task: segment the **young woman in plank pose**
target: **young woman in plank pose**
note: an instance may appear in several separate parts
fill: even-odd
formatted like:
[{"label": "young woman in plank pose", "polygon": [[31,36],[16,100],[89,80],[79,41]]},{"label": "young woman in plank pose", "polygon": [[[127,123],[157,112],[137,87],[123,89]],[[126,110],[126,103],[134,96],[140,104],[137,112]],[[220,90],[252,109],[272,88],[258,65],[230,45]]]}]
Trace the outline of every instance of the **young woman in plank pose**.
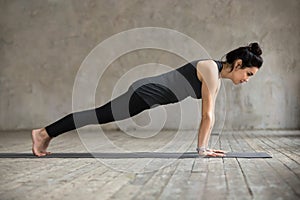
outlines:
[{"label": "young woman in plank pose", "polygon": [[215,100],[219,90],[221,82],[220,78],[229,79],[235,84],[240,84],[249,81],[249,78],[256,74],[263,62],[261,55],[262,51],[258,43],[251,43],[250,45],[240,47],[226,54],[226,61],[203,59],[190,62],[181,67],[160,75],[141,79],[135,82],[129,87],[128,91],[103,105],[98,108],[71,113],[55,122],[43,128],[32,130],[32,153],[38,157],[50,154],[47,150],[48,145],[53,138],[63,133],[91,124],[103,124],[128,118],[138,114],[145,110],[150,109],[159,105],[164,105],[172,103],[176,103],[190,96],[193,98],[202,99],[202,116],[198,136],[198,143],[197,150],[199,155],[210,156],[224,156],[224,151],[220,150],[212,150],[208,148],[208,143],[214,122],[214,116]]}]

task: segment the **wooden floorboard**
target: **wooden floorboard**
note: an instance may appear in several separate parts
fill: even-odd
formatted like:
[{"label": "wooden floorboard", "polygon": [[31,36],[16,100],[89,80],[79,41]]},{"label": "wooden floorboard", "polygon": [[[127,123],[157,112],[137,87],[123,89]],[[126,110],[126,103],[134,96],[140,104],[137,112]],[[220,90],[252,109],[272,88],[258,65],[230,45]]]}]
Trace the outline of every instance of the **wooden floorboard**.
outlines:
[{"label": "wooden floorboard", "polygon": [[[0,158],[0,200],[21,199],[44,199],[83,199],[87,200],[106,199],[217,199],[264,199],[300,199],[300,131],[261,131],[246,131],[224,132],[220,136],[212,135],[214,147],[236,152],[266,152],[272,155],[271,159],[223,158],[187,158],[183,159],[165,158],[113,158],[109,159],[81,158]],[[122,151],[147,152],[158,151],[162,149],[166,152],[174,152],[195,151],[196,141],[192,131],[187,131],[180,135],[174,131],[164,131],[150,138],[134,138],[121,132],[109,132],[105,133],[111,144],[107,144],[101,140],[94,140],[95,133],[89,134],[84,141],[89,143],[87,147],[74,130],[53,140],[49,149],[54,153],[88,153],[89,148],[98,152],[109,152],[117,148]],[[31,149],[30,131],[13,131],[7,132],[1,131],[0,153],[30,153]]]}]

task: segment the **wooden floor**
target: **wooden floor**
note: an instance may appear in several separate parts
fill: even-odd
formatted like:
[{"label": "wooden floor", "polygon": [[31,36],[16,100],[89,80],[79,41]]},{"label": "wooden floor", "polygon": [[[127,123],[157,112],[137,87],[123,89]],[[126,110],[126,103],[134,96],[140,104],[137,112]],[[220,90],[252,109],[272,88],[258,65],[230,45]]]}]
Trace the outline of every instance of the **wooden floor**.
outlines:
[{"label": "wooden floor", "polygon": [[[132,158],[99,160],[94,158],[21,158],[0,158],[0,200],[17,199],[43,200],[52,199],[151,199],[250,199],[300,199],[300,131],[246,131],[244,132],[223,132],[217,146],[230,151],[248,152],[261,151],[271,154],[273,158],[266,159],[224,158],[191,158],[170,160],[165,158]],[[160,140],[148,139],[134,140],[129,137],[123,137],[121,132],[107,133],[111,141],[132,151],[154,150],[161,145],[167,144],[172,137],[172,131],[167,131],[159,134]],[[0,153],[29,153],[31,148],[30,132],[21,131],[17,132],[1,132]],[[61,153],[80,153],[88,152],[76,133],[71,132],[54,139],[49,150]],[[142,163],[148,163],[148,172],[142,173],[134,173]],[[193,152],[195,145],[195,139],[188,150]],[[155,170],[155,166],[162,169]],[[165,166],[161,167],[163,162]],[[124,168],[118,171],[120,167]],[[192,133],[186,132],[187,135]],[[215,140],[217,136],[213,136]]]}]

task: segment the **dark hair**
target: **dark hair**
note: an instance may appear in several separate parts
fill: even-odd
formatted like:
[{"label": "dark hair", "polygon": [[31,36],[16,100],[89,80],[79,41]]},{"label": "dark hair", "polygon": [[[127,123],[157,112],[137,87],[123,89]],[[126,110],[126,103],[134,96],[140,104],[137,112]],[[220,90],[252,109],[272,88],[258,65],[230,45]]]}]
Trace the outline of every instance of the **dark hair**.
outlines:
[{"label": "dark hair", "polygon": [[[240,47],[234,50],[233,50],[226,54],[226,62],[230,64],[231,64],[237,59],[241,59],[243,64],[242,67],[242,69],[248,67],[254,66],[258,68],[259,68],[262,66],[263,60],[261,56],[262,52],[262,51],[258,43],[254,42],[255,43],[252,43],[247,46]],[[232,67],[231,72],[233,69]]]}]

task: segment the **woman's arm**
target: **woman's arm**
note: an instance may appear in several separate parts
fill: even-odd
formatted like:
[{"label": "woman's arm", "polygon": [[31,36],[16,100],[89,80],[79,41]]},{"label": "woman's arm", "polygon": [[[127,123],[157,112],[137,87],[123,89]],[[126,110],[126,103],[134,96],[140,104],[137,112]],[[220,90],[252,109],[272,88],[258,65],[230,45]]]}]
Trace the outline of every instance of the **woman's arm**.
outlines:
[{"label": "woman's arm", "polygon": [[198,62],[197,69],[198,77],[202,83],[202,89],[201,87],[202,95],[202,116],[198,136],[198,148],[199,154],[203,155],[216,156],[222,156],[225,154],[215,152],[207,151],[205,150],[208,148],[208,144],[211,132],[214,124],[215,118],[214,114],[215,104],[216,97],[219,89],[219,82],[220,84],[218,73],[218,69],[215,62],[211,60],[206,61]]},{"label": "woman's arm", "polygon": [[202,116],[199,129],[198,142],[198,147],[200,148],[204,148],[206,149],[207,147],[209,136],[212,129],[214,114],[213,110],[214,106],[214,104],[212,96],[209,91],[207,84],[205,81],[202,81]]}]

